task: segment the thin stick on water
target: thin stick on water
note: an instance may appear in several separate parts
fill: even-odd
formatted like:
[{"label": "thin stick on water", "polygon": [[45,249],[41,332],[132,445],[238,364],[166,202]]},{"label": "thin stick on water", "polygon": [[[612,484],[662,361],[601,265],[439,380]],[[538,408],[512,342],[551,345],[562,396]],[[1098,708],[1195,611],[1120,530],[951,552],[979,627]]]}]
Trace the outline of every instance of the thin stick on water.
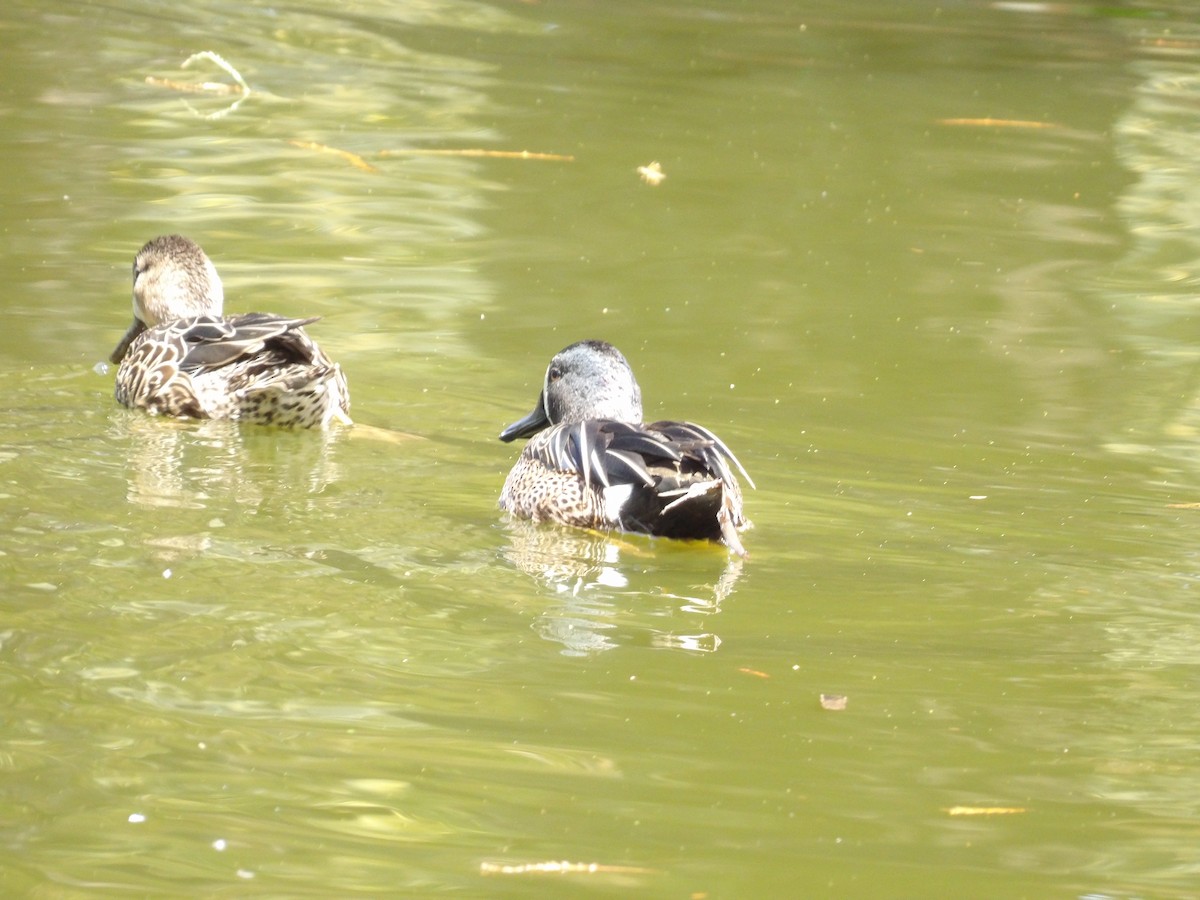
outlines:
[{"label": "thin stick on water", "polygon": [[216,82],[186,83],[147,75],[146,83],[184,93],[203,93],[223,95],[238,95],[231,105],[224,109],[207,115],[201,113],[185,100],[185,105],[196,115],[209,120],[221,118],[235,111],[251,93],[251,89],[237,70],[220,55],[212,51],[201,51],[190,56],[181,64],[181,68],[189,68],[195,61],[206,60],[224,70],[234,81],[234,85]]},{"label": "thin stick on water", "polygon": [[572,162],[576,159],[573,155],[539,152],[523,150],[519,151],[491,150],[479,148],[447,149],[415,149],[380,150],[377,154],[382,157],[403,156],[443,156],[476,157]]},{"label": "thin stick on water", "polygon": [[289,144],[298,148],[337,156],[345,160],[351,165],[361,170],[373,173],[378,173],[378,169],[358,154],[345,150],[315,142],[296,140],[288,140]]},{"label": "thin stick on water", "polygon": [[250,95],[251,91],[248,85],[237,70],[216,52],[206,50],[193,54],[184,61],[181,67],[186,69],[194,62],[201,60],[208,60],[226,72],[234,80],[241,90],[241,95],[227,108],[203,117],[210,120],[221,118],[235,111],[246,98]]},{"label": "thin stick on water", "polygon": [[237,70],[222,57],[213,51],[201,51],[191,55],[181,64],[181,68],[188,68],[192,63],[202,59],[210,61],[226,72],[240,87],[244,95],[248,96],[251,92],[249,87]]},{"label": "thin stick on water", "polygon": [[[382,158],[404,156],[436,156],[574,162],[575,156],[543,152],[492,150],[477,148],[462,148],[460,149],[412,149],[382,150],[377,152],[376,156]],[[379,169],[362,156],[354,152],[311,141],[289,140],[288,143],[299,148],[340,157],[353,166],[366,172],[377,173]]]},{"label": "thin stick on water", "polygon": [[[191,83],[149,76],[144,80],[149,84],[183,93],[223,95],[228,96],[236,95],[236,99],[226,108],[211,114],[203,115],[185,100],[185,105],[195,114],[209,120],[221,118],[235,111],[251,93],[251,89],[236,68],[216,52],[206,50],[192,54],[180,66],[185,69],[199,61],[210,62],[228,74],[235,83],[207,82]],[[518,151],[477,148],[442,149],[407,148],[378,151],[377,157],[422,156],[443,156],[565,162],[575,162],[574,155],[522,150]],[[359,154],[312,141],[290,140],[290,144],[299,148],[337,156],[364,172],[377,173],[378,169]]]}]

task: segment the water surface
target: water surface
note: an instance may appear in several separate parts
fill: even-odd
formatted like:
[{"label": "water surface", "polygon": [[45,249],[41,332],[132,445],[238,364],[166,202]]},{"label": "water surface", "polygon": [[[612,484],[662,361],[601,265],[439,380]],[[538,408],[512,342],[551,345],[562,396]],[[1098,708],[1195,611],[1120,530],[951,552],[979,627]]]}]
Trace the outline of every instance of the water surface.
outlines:
[{"label": "water surface", "polygon": [[[0,755],[0,885],[12,896],[172,895],[761,896],[1189,896],[1196,885],[1196,578],[1197,498],[1200,34],[1190,4],[826,3],[378,3],[28,4],[0,13],[3,34],[0,379],[9,411],[0,424],[0,678],[6,700]],[[494,502],[517,449],[494,436],[531,407],[549,356],[584,337],[608,338],[632,359],[652,418],[691,418],[719,432],[755,476],[745,562],[714,546],[507,523]],[[129,322],[129,262],[145,239],[171,230],[199,240],[224,276],[228,308],[323,316],[312,332],[349,373],[357,428],[325,436],[146,418],[114,405],[111,374],[95,372]],[[245,78],[249,96],[178,88],[233,79],[198,51],[216,52]],[[654,161],[667,177],[654,187],[635,171]],[[820,694],[845,695],[845,711],[823,710]]]}]

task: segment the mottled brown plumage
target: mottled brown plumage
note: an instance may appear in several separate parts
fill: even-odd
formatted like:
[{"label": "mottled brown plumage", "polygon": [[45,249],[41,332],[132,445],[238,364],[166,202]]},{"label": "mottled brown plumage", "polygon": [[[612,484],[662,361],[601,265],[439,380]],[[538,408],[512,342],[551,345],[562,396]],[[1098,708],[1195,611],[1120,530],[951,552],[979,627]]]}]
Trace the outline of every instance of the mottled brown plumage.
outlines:
[{"label": "mottled brown plumage", "polygon": [[291,318],[265,313],[223,316],[223,289],[215,267],[197,244],[177,234],[153,239],[140,250],[133,265],[133,323],[112,354],[111,361],[119,364],[115,389],[117,402],[155,414],[199,418],[224,418],[285,427],[326,427],[332,420],[349,424],[349,394],[344,374],[307,335],[303,328],[318,318]]}]

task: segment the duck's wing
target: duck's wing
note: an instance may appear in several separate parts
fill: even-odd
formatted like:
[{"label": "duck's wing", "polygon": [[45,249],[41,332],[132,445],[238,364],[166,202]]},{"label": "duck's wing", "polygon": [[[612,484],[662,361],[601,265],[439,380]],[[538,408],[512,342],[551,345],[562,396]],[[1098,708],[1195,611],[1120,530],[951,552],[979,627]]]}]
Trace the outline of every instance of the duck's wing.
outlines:
[{"label": "duck's wing", "polygon": [[193,373],[225,367],[261,354],[269,347],[275,357],[271,364],[300,363],[307,364],[315,361],[316,346],[301,329],[320,317],[292,318],[266,313],[250,313],[225,318],[201,317],[171,323],[164,328],[170,333],[163,338],[186,348],[180,362],[181,367]]},{"label": "duck's wing", "polygon": [[[118,371],[115,396],[123,405],[142,407],[154,413],[201,418],[233,416],[233,410],[251,394],[274,391],[284,393],[329,379],[336,381],[341,405],[348,408],[344,379],[339,370],[306,334],[302,327],[316,318],[291,318],[262,312],[226,317],[200,316],[168,322],[143,332],[133,342]],[[254,412],[240,411],[244,418]]]},{"label": "duck's wing", "polygon": [[672,489],[680,482],[694,480],[697,475],[737,483],[727,461],[732,462],[753,487],[753,482],[729,448],[712,431],[691,423],[666,421],[643,425],[602,419],[556,426],[531,443],[527,451],[552,471],[578,473],[589,486],[594,482],[605,487],[621,484],[640,484],[649,488]]},{"label": "duck's wing", "polygon": [[647,431],[661,436],[664,442],[676,450],[680,459],[689,459],[721,479],[731,483],[736,481],[727,463],[731,461],[752,488],[756,485],[736,456],[720,438],[707,428],[690,422],[661,421],[645,426]]},{"label": "duck's wing", "polygon": [[121,362],[117,375],[115,390],[117,400],[124,405],[144,408],[152,412],[201,418],[206,417],[204,409],[193,389],[191,379],[184,369],[184,361],[190,352],[184,330],[174,324],[147,330],[134,340]]},{"label": "duck's wing", "polygon": [[[678,538],[699,538],[722,541],[740,555],[746,555],[737,531],[750,526],[742,511],[741,491],[730,464],[746,475],[739,462],[720,439],[703,427],[683,422],[661,422],[645,425],[606,420],[559,425],[538,433],[528,444],[502,492],[501,506],[520,511],[519,501],[514,507],[511,492],[520,493],[519,482],[528,477],[539,483],[525,516],[593,527],[611,527]],[[538,505],[546,494],[561,493],[565,499],[553,497],[549,511]],[[575,504],[583,503],[584,513],[575,516]]]},{"label": "duck's wing", "polygon": [[639,426],[610,420],[592,420],[584,422],[558,425],[543,432],[530,442],[524,452],[552,471],[577,474],[589,485],[609,486],[634,483],[653,488],[655,482],[645,467],[644,454],[659,455],[672,452],[661,446],[660,441]]}]

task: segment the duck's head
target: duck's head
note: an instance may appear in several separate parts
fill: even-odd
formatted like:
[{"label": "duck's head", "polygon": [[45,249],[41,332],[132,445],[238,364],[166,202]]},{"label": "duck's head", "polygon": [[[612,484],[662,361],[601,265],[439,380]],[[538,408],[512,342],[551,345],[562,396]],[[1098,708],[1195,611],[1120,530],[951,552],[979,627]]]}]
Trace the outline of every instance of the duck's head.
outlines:
[{"label": "duck's head", "polygon": [[507,427],[499,436],[503,442],[531,436],[547,426],[601,419],[608,419],[639,424],[642,420],[641,392],[627,360],[615,347],[601,340],[585,340],[573,344],[560,351],[551,361],[546,371],[543,388],[536,407],[529,415]]},{"label": "duck's head", "polygon": [[178,235],[168,235],[154,238],[143,246],[136,256],[133,266],[133,324],[112,353],[111,362],[120,363],[134,339],[143,331],[169,321],[203,315],[221,316],[223,312],[223,286],[214,265],[201,248],[188,238]]}]

